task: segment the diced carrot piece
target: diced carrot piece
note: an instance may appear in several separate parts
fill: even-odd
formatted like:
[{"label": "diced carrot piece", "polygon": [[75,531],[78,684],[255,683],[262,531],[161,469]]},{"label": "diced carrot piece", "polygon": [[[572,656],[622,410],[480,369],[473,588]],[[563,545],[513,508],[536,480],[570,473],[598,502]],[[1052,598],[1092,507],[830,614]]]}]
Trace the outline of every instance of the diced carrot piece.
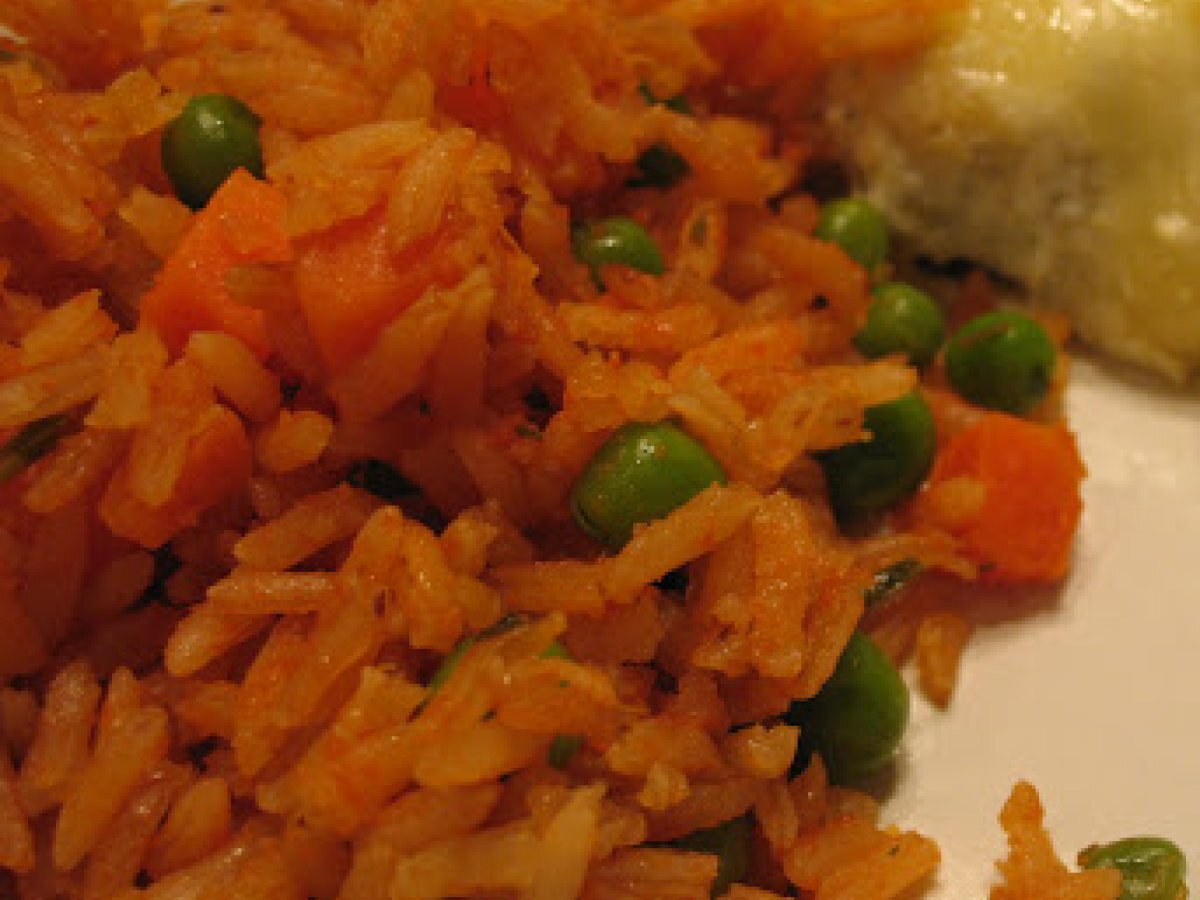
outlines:
[{"label": "diced carrot piece", "polygon": [[173,353],[181,352],[190,334],[197,331],[221,331],[240,339],[261,358],[268,357],[272,349],[266,333],[263,311],[240,304],[230,295],[224,280],[229,270],[242,264],[287,262],[293,257],[290,241],[282,226],[287,198],[270,184],[258,180],[242,169],[233,173],[195,217],[173,254],[169,257],[141,303],[141,320],[154,328]]},{"label": "diced carrot piece", "polygon": [[229,497],[246,484],[252,470],[252,449],[241,420],[226,407],[214,405],[207,415],[206,425],[189,444],[187,458],[173,495],[163,506],[153,507],[136,498],[128,486],[128,464],[123,465],[115,474],[101,502],[100,515],[115,534],[131,539],[148,548],[160,547],[177,532],[193,524],[202,512]]},{"label": "diced carrot piece", "polygon": [[310,332],[330,372],[337,373],[371,347],[385,326],[411,305],[431,286],[450,287],[462,278],[461,264],[445,251],[449,239],[444,230],[412,244],[397,254],[390,248],[383,206],[365,216],[341,222],[328,230],[306,239],[298,249],[296,285],[300,303]]},{"label": "diced carrot piece", "polygon": [[[982,580],[1000,583],[1051,583],[1062,579],[1067,572],[1072,544],[1082,509],[1080,485],[1086,472],[1072,434],[1062,425],[1048,425],[999,413],[988,413],[953,436],[939,452],[925,492],[918,498],[914,511],[919,521],[947,530],[959,538],[966,555],[979,563]],[[975,502],[961,505],[951,514],[942,494],[973,494]],[[964,485],[978,490],[959,491]]]}]

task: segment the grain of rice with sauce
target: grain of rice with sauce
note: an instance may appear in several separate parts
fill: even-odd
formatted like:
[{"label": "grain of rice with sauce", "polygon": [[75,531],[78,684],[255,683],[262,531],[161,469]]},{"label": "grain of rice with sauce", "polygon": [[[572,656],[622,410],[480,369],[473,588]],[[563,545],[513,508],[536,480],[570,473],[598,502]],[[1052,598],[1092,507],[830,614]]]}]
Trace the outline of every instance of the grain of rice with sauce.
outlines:
[{"label": "grain of rice with sauce", "polygon": [[[797,187],[820,142],[803,110],[823,69],[837,62],[912,51],[936,25],[943,0],[660,2],[656,0],[253,0],[165,5],[159,0],[8,0],[0,20],[15,36],[0,68],[0,438],[54,432],[0,488],[0,895],[30,898],[706,898],[719,871],[714,855],[687,849],[687,836],[744,817],[750,828],[746,873],[725,897],[897,898],[928,882],[939,861],[932,839],[882,824],[870,796],[831,782],[819,755],[804,765],[788,706],[819,693],[860,622],[896,660],[915,652],[927,691],[944,705],[971,622],[959,588],[980,569],[961,524],[982,487],[956,474],[922,505],[902,504],[878,530],[847,538],[831,516],[815,454],[863,439],[863,412],[913,390],[919,375],[895,356],[866,364],[850,347],[871,299],[868,272],[815,234],[819,204]],[[672,420],[703,446],[728,476],[606,551],[573,523],[567,497],[594,453],[624,424]],[[175,198],[160,161],[161,134],[194,95],[235,96],[260,119],[265,179],[238,171],[195,213]],[[1004,813],[1014,846],[997,898],[1035,897],[1044,877],[1079,899],[1116,896],[1110,877],[1068,873],[1041,833],[1036,794],[1021,785]],[[591,272],[572,253],[572,226],[616,212],[641,222],[666,259],[662,276],[611,265]],[[945,390],[935,370],[924,382],[943,444],[981,416]],[[646,152],[669,153],[687,175],[674,186],[629,186]],[[901,563],[920,567],[912,584],[862,618],[877,574]],[[434,689],[429,681],[452,650],[458,661]],[[1037,415],[1057,429],[1053,396]]]}]

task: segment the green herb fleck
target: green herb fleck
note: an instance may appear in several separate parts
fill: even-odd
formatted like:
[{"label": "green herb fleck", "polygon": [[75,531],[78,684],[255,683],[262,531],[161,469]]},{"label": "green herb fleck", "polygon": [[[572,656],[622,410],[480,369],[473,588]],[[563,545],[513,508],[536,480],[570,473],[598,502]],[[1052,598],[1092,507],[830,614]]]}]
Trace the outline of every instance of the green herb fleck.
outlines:
[{"label": "green herb fleck", "polygon": [[55,415],[29,423],[10,439],[0,450],[0,483],[6,482],[19,474],[52,449],[63,434],[68,421],[67,416]]},{"label": "green herb fleck", "polygon": [[864,591],[864,600],[868,608],[879,604],[903,588],[922,570],[922,565],[918,561],[911,559],[905,559],[888,566],[877,573],[871,586]]},{"label": "green herb fleck", "polygon": [[547,751],[547,762],[555,768],[560,769],[565,768],[584,743],[583,737],[578,735],[556,735]]},{"label": "green herb fleck", "polygon": [[390,502],[419,494],[419,489],[391,465],[378,459],[368,459],[356,464],[347,475],[346,480],[351,486],[358,488]]}]

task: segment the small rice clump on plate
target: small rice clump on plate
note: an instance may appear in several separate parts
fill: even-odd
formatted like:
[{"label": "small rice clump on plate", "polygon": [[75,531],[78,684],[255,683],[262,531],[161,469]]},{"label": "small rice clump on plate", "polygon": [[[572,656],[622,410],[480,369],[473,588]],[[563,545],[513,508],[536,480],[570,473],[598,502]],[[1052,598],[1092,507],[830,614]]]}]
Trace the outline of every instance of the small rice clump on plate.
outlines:
[{"label": "small rice clump on plate", "polygon": [[[905,52],[925,39],[941,3],[597,0],[250,0],[165,6],[155,0],[6,0],[0,19],[15,37],[0,69],[0,438],[54,432],[0,488],[0,895],[30,898],[707,898],[718,859],[671,842],[743,816],[751,829],[745,877],[727,897],[892,898],[926,882],[939,861],[932,839],[879,824],[873,799],[830,783],[820,757],[796,767],[798,731],[782,714],[821,688],[860,623],[896,659],[914,653],[929,694],[945,703],[970,625],[952,587],[997,570],[968,526],[981,484],[954,472],[866,535],[844,537],[831,514],[814,454],[862,439],[863,411],[913,390],[919,374],[896,357],[865,363],[850,346],[870,301],[869,275],[836,246],[813,237],[819,204],[796,187],[819,140],[800,115],[823,68],[838,60]],[[620,425],[671,419],[702,443],[729,476],[609,551],[574,525],[567,496],[592,455]],[[193,96],[213,91],[240,98],[261,120],[265,178],[237,171],[199,212],[176,200],[160,163],[161,132]],[[1113,873],[1069,873],[1048,845],[1033,789],[1021,785],[1004,813],[1013,848],[1001,897],[1115,897]],[[572,223],[617,212],[642,222],[666,257],[661,276],[612,265],[592,273],[572,255]],[[915,562],[924,571],[902,599],[864,619],[864,596],[881,570]],[[944,443],[982,415],[940,388],[936,367],[924,386]],[[687,172],[675,185],[634,187],[639,156],[658,147]],[[1009,570],[1018,582],[1061,578],[1066,554]],[[1069,443],[1050,398],[1036,427]],[[455,647],[465,650],[435,688],[429,681]],[[691,109],[653,101],[686,93]]]}]

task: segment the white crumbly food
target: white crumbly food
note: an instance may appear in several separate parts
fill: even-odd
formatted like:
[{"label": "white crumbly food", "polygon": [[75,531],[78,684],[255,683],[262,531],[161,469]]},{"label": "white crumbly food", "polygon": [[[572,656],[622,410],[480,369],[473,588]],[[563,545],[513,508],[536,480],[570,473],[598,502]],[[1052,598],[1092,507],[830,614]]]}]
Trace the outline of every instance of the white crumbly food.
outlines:
[{"label": "white crumbly food", "polygon": [[885,211],[897,232],[915,252],[942,260],[965,258],[985,264],[1019,281],[1035,301],[1068,312],[1083,338],[1105,350],[1181,380],[1200,365],[1200,0],[971,0],[940,42],[913,61],[839,73],[831,88],[829,119],[868,196]]}]

